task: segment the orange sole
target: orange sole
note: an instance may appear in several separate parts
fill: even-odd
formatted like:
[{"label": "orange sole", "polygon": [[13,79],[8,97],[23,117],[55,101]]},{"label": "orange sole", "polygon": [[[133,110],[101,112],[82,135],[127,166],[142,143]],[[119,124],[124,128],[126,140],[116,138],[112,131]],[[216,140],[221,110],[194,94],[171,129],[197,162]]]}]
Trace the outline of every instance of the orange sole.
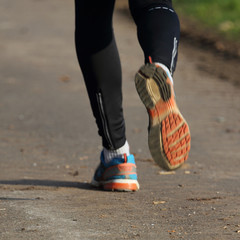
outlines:
[{"label": "orange sole", "polygon": [[157,67],[153,64],[145,64],[136,75],[135,81],[137,90],[141,99],[148,111],[150,120],[148,140],[149,148],[153,158],[159,166],[167,170],[173,170],[179,167],[187,160],[190,149],[190,132],[187,123],[181,114],[176,104],[174,97],[173,89],[171,85],[171,82],[167,75],[161,67]]},{"label": "orange sole", "polygon": [[163,149],[166,156],[171,166],[176,167],[180,166],[185,161],[187,160],[189,151],[190,151],[190,137],[189,128],[187,124],[181,117],[181,116],[175,113],[171,113],[162,121],[161,126],[161,133]]},{"label": "orange sole", "polygon": [[106,183],[103,185],[103,189],[105,190],[112,191],[138,191],[139,189],[139,185],[136,183],[121,183],[113,182],[111,183]]}]

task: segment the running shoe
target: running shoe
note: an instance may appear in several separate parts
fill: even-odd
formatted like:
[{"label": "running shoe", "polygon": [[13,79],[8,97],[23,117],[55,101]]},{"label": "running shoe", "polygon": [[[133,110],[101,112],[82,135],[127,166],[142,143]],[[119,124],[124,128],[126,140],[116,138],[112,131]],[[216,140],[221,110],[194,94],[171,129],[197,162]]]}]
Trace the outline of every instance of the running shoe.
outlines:
[{"label": "running shoe", "polygon": [[155,162],[161,167],[167,170],[173,170],[178,168],[187,160],[190,149],[190,131],[186,121],[178,109],[175,99],[172,76],[166,67],[160,64],[147,63],[146,65],[142,66],[136,75],[135,82],[137,91],[148,112],[149,116],[148,139],[148,143],[151,154]]},{"label": "running shoe", "polygon": [[105,190],[116,191],[135,191],[139,190],[139,184],[137,180],[136,166],[134,156],[129,154],[128,158],[125,154],[124,158],[113,158],[110,163],[105,163],[104,160],[104,155],[102,151],[100,159],[100,164],[96,170],[93,178],[91,184],[95,187],[101,187]]}]

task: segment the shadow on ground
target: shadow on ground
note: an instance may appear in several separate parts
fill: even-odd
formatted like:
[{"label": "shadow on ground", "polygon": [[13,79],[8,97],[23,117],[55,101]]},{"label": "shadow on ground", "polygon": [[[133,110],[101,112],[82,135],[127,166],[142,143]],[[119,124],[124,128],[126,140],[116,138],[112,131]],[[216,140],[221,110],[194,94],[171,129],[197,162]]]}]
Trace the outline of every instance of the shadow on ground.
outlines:
[{"label": "shadow on ground", "polygon": [[16,186],[14,185],[32,186],[37,186],[54,187],[59,187],[74,188],[78,188],[88,190],[95,190],[89,183],[81,182],[65,181],[47,180],[29,179],[21,179],[17,180],[0,180],[0,184],[3,185],[11,185]]}]

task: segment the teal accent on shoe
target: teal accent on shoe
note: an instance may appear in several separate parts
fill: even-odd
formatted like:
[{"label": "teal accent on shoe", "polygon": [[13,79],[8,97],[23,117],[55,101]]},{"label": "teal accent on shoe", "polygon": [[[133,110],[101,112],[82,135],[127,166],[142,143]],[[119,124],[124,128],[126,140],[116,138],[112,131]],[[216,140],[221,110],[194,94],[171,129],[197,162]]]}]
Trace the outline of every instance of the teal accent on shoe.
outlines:
[{"label": "teal accent on shoe", "polygon": [[[113,158],[111,162],[107,163],[105,163],[104,159],[104,155],[102,151],[100,158],[100,164],[96,170],[92,181],[92,185],[97,187],[101,187],[102,185],[105,189],[105,187],[110,185],[113,188],[110,190],[131,191],[135,191],[139,189],[139,185],[137,180],[137,176],[135,160],[133,155],[129,155],[126,159],[122,158]],[[121,189],[117,189],[120,188],[117,186],[121,186]],[[127,187],[122,187],[125,186]]]}]

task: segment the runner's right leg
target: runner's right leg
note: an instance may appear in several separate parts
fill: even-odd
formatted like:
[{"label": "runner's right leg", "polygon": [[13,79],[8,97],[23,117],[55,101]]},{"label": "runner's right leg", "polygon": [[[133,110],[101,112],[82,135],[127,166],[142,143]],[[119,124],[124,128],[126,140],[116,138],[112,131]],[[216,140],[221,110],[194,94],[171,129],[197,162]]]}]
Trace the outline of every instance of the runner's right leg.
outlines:
[{"label": "runner's right leg", "polygon": [[162,167],[168,170],[173,170],[181,166],[187,160],[190,149],[190,133],[188,125],[178,108],[175,99],[172,76],[176,66],[179,40],[180,34],[180,27],[178,17],[172,6],[172,0],[129,0],[130,10],[137,26],[138,38],[145,56],[145,65],[140,68],[136,75],[135,81],[137,90],[142,101],[147,109],[149,116],[148,141],[150,151],[154,160]]}]

